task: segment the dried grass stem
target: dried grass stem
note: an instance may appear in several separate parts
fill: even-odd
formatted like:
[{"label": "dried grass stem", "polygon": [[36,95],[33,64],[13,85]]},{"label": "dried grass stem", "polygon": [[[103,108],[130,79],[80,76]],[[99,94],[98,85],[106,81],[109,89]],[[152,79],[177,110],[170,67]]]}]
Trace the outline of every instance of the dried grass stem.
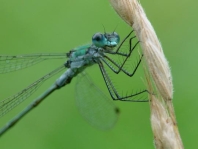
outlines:
[{"label": "dried grass stem", "polygon": [[174,110],[172,102],[173,96],[173,92],[172,77],[169,65],[167,60],[164,55],[163,50],[155,32],[151,24],[147,18],[145,13],[140,3],[136,0],[109,0],[111,4],[119,16],[136,31],[136,36],[140,41],[144,56],[145,63],[144,63],[147,69],[145,71],[145,75],[147,82],[148,90],[153,92],[157,95],[149,95],[150,100],[151,116],[151,124],[154,136],[155,145],[157,149],[182,149],[183,145],[181,140],[177,126]]}]

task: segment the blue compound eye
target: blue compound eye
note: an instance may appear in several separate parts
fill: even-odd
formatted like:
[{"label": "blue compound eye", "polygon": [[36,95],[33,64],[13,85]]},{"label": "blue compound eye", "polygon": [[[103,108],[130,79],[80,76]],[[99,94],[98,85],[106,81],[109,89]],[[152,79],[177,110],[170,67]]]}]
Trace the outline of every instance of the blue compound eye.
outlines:
[{"label": "blue compound eye", "polygon": [[92,40],[97,41],[97,42],[102,40],[103,36],[101,33],[97,33],[93,35]]},{"label": "blue compound eye", "polygon": [[103,47],[105,44],[105,40],[104,35],[100,33],[97,33],[93,35],[92,40],[93,44],[98,47]]},{"label": "blue compound eye", "polygon": [[120,40],[120,36],[115,32],[112,33],[112,34],[114,37],[117,44],[118,44]]}]

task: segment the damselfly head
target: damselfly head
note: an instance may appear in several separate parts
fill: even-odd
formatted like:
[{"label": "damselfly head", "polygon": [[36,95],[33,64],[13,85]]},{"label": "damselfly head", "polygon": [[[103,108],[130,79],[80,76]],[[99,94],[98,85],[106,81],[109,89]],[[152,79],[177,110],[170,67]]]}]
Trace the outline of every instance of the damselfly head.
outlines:
[{"label": "damselfly head", "polygon": [[120,40],[120,39],[119,35],[115,32],[111,33],[107,33],[101,34],[103,33],[97,33],[93,35],[92,39],[92,43],[97,47],[103,48],[105,49],[109,49],[107,50],[111,49],[111,50],[118,45],[118,44]]}]

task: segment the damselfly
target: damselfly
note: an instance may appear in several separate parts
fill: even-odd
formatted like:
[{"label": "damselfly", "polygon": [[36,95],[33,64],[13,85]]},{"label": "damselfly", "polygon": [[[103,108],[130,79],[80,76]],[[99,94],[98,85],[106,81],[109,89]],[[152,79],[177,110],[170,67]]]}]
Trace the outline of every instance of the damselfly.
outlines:
[{"label": "damselfly", "polygon": [[[54,59],[63,59],[67,58],[67,61],[58,68],[49,73],[36,81],[32,84],[20,92],[1,101],[0,102],[0,118],[4,115],[26,99],[46,80],[66,68],[67,69],[55,82],[46,92],[39,97],[23,111],[16,117],[12,120],[1,130],[0,134],[2,134],[32,109],[40,103],[44,99],[50,94],[57,89],[59,89],[66,85],[70,83],[72,79],[76,76],[78,76],[76,87],[76,93],[77,103],[81,114],[90,122],[94,125],[103,129],[107,129],[112,127],[115,124],[119,110],[99,89],[99,88],[94,85],[89,76],[84,73],[85,68],[92,65],[97,64],[99,67],[104,80],[111,97],[114,100],[126,101],[139,102],[146,102],[146,99],[140,99],[138,100],[133,97],[147,92],[147,90],[143,90],[137,93],[129,95],[122,96],[118,93],[105,69],[104,64],[111,69],[114,73],[118,74],[122,72],[131,78],[134,75],[142,60],[142,55],[140,58],[132,73],[128,72],[124,67],[125,64],[135,48],[139,42],[136,42],[133,46],[132,41],[135,37],[131,37],[132,31],[124,38],[124,40],[118,45],[120,38],[116,32],[108,33],[97,33],[93,35],[92,40],[92,44],[78,47],[78,48],[72,50],[67,53],[57,54],[38,54],[24,55],[10,56],[0,55],[0,73],[5,73],[22,69],[33,65],[45,60]],[[124,53],[120,51],[120,50],[127,38],[129,42],[128,53]],[[123,61],[120,63],[118,63],[111,58],[110,55],[117,55],[123,57]]]}]

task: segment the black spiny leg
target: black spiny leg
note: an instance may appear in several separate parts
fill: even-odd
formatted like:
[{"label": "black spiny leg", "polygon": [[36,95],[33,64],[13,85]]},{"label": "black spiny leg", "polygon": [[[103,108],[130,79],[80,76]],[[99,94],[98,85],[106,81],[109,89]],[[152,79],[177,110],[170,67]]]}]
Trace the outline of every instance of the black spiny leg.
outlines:
[{"label": "black spiny leg", "polygon": [[[103,56],[103,58],[101,58],[104,63],[115,73],[117,74],[121,72],[119,71],[122,71],[127,75],[131,77],[134,75],[142,60],[143,56],[143,53],[141,56],[133,71],[132,72],[132,73],[129,72],[123,68],[123,67],[127,60],[130,56],[132,51],[138,43],[136,43],[136,44],[132,49],[129,54],[125,59],[123,63],[121,65],[116,62],[112,59],[106,55]],[[112,67],[111,63],[117,67],[117,69],[113,68],[113,65]]]},{"label": "black spiny leg", "polygon": [[[113,72],[117,74],[121,72],[119,71],[122,71],[127,75],[131,77],[134,75],[142,60],[143,55],[142,54],[137,64],[131,74],[130,72],[129,72],[123,68],[124,65],[128,59],[131,55],[133,51],[136,47],[140,41],[136,42],[134,46],[132,46],[132,41],[136,36],[130,38],[129,41],[129,52],[128,54],[120,53],[119,51],[121,48],[123,44],[126,40],[131,35],[133,31],[131,31],[125,38],[118,47],[116,51],[114,52],[109,52],[108,54],[123,56],[125,57],[124,62],[123,60],[122,64],[119,64],[112,59],[108,56],[104,54],[102,59],[102,60]],[[115,67],[116,65],[116,68],[113,68],[112,63]]]},{"label": "black spiny leg", "polygon": [[123,96],[123,97],[119,95],[111,81],[111,80],[105,70],[103,65],[101,61],[98,61],[99,67],[100,69],[104,80],[110,94],[113,100],[129,101],[134,102],[148,102],[148,100],[146,99],[133,99],[133,97],[144,93],[148,93],[148,91],[146,90],[141,91],[134,94],[129,95],[125,96]]}]

